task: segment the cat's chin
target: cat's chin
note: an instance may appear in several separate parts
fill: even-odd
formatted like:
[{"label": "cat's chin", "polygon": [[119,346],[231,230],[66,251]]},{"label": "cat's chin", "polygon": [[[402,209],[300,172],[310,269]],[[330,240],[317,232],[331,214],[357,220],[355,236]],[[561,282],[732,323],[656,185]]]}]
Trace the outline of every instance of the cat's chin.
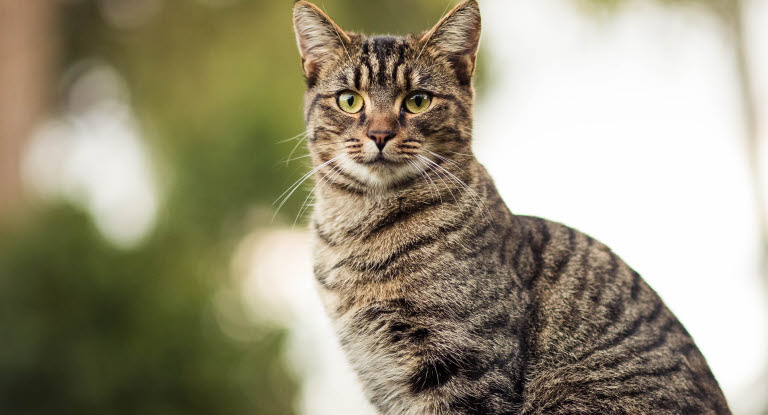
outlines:
[{"label": "cat's chin", "polygon": [[397,161],[383,158],[373,160],[364,162],[355,161],[350,159],[349,162],[341,163],[342,169],[361,182],[373,188],[382,189],[387,189],[411,179],[419,174],[418,170],[412,165],[404,161]]}]

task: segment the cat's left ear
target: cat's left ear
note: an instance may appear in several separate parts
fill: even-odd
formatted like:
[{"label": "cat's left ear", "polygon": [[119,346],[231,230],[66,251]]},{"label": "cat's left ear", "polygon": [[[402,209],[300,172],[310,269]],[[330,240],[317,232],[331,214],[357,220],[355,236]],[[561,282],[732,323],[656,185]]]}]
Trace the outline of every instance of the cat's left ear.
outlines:
[{"label": "cat's left ear", "polygon": [[294,28],[305,74],[309,80],[315,75],[324,62],[343,53],[346,44],[350,42],[350,37],[320,9],[315,5],[305,1],[298,1],[294,4],[293,15]]},{"label": "cat's left ear", "polygon": [[479,45],[481,29],[481,20],[479,7],[476,0],[467,0],[457,6],[444,17],[429,31],[422,38],[422,42],[426,42],[426,46],[449,58],[461,83],[466,84],[470,83],[475,67],[476,57]]}]

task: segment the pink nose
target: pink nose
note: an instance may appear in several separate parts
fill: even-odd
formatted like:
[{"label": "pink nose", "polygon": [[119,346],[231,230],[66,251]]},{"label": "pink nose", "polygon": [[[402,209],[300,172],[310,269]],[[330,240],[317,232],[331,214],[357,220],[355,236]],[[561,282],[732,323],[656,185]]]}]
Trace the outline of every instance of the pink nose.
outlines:
[{"label": "pink nose", "polygon": [[388,141],[395,137],[396,132],[391,131],[370,131],[366,134],[370,139],[374,140],[378,149],[382,151]]}]

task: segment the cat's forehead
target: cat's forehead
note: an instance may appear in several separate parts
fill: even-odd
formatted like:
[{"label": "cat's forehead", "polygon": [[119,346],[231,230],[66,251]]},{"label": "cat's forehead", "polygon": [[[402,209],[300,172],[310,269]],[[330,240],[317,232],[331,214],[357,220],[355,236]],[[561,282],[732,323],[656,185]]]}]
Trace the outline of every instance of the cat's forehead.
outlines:
[{"label": "cat's forehead", "polygon": [[404,57],[406,52],[410,52],[415,49],[415,43],[412,36],[373,35],[375,36],[361,36],[360,41],[356,42],[360,55],[369,55],[367,57],[382,60],[386,60],[393,57]]},{"label": "cat's forehead", "polygon": [[385,35],[367,36],[353,34],[351,43],[336,67],[335,76],[328,77],[328,87],[337,88],[346,88],[362,91],[384,93],[396,93],[400,91],[408,91],[415,88],[427,88],[436,86],[428,62],[429,54],[424,51],[416,35],[396,36]]}]

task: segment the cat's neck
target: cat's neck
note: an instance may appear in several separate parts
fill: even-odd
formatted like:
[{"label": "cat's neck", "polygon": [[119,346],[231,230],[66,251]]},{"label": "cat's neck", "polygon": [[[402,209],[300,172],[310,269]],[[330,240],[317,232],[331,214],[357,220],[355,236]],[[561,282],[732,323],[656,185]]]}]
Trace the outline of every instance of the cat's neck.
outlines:
[{"label": "cat's neck", "polygon": [[315,228],[332,229],[335,235],[350,235],[350,242],[361,236],[369,235],[391,223],[399,221],[408,216],[415,216],[422,211],[429,212],[418,222],[422,225],[437,226],[444,222],[456,220],[464,212],[471,210],[488,215],[492,221],[490,207],[499,205],[500,199],[492,181],[483,167],[472,157],[468,157],[460,163],[454,161],[444,162],[435,167],[412,179],[406,186],[374,191],[355,191],[333,186],[318,186],[313,221]]},{"label": "cat's neck", "polygon": [[483,169],[474,157],[463,160],[460,164],[452,160],[445,162],[440,160],[433,166],[424,166],[420,172],[407,178],[386,186],[378,185],[365,185],[359,181],[346,184],[344,180],[334,180],[342,185],[331,186],[321,180],[317,188],[316,196],[321,206],[325,202],[330,207],[337,206],[346,211],[353,206],[363,209],[379,209],[404,203],[418,203],[446,196],[448,201],[452,201],[451,191],[456,196],[467,188],[471,189],[478,184],[478,177]]}]

